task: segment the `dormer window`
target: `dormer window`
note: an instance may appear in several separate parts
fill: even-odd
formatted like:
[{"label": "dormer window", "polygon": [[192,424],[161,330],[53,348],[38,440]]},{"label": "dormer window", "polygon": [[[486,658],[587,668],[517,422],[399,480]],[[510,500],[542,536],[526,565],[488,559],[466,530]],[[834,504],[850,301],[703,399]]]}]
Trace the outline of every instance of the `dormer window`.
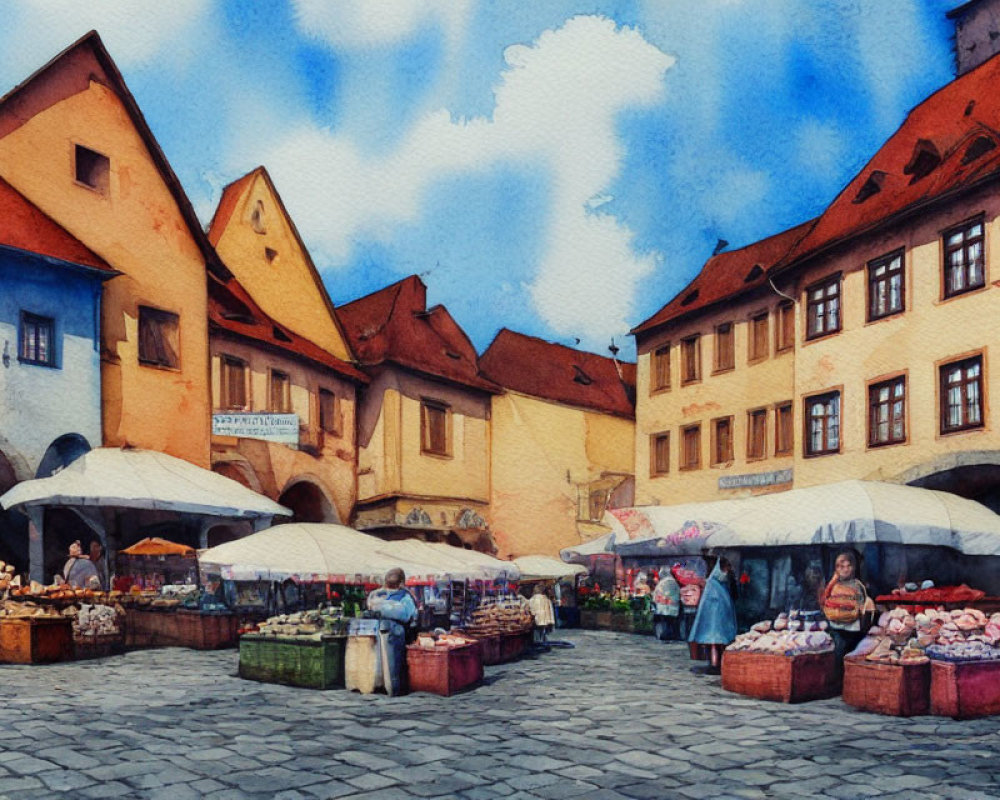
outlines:
[{"label": "dormer window", "polygon": [[683,306],[689,305],[698,299],[699,293],[699,289],[695,289],[690,292],[682,299],[681,304]]},{"label": "dormer window", "polygon": [[746,276],[744,280],[747,283],[751,282],[758,279],[763,275],[763,269],[760,264],[755,264],[751,269]]},{"label": "dormer window", "polygon": [[574,382],[585,386],[592,384],[593,380],[587,375],[583,369],[578,366],[574,365]]},{"label": "dormer window", "polygon": [[865,202],[867,199],[881,191],[882,185],[886,177],[886,173],[879,170],[874,170],[859,190],[852,203],[859,204]]},{"label": "dormer window", "polygon": [[940,164],[941,158],[939,151],[931,141],[926,139],[919,139],[916,144],[910,160],[903,170],[903,174],[912,175],[911,184],[926,176]]},{"label": "dormer window", "polygon": [[272,326],[272,332],[275,339],[281,341],[286,342],[290,342],[292,341],[291,337],[286,334],[283,330],[276,326]]},{"label": "dormer window", "polygon": [[996,142],[989,136],[982,135],[977,137],[969,146],[962,157],[961,164],[966,165],[979,158],[996,148]]},{"label": "dormer window", "polygon": [[274,264],[278,257],[278,252],[270,247],[265,247],[265,257],[269,264]]},{"label": "dormer window", "polygon": [[108,193],[110,182],[110,161],[108,157],[81,145],[75,145],[75,178],[78,183],[104,195]]}]

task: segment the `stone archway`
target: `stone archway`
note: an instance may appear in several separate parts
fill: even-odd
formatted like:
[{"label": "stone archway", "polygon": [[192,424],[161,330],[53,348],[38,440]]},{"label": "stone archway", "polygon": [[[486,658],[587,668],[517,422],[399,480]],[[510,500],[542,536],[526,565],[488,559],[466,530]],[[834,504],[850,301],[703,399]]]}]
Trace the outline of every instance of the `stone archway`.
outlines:
[{"label": "stone archway", "polygon": [[898,476],[897,482],[929,489],[945,491],[983,503],[995,512],[1000,513],[1000,451],[970,451],[947,454],[907,470]]},{"label": "stone archway", "polygon": [[279,497],[277,502],[293,511],[293,518],[280,520],[286,522],[335,523],[341,523],[336,507],[325,489],[317,480],[304,476],[291,480]]},{"label": "stone archway", "polygon": [[213,463],[212,471],[231,479],[258,493],[263,494],[260,482],[252,466],[247,462],[239,460],[227,460]]},{"label": "stone archway", "polygon": [[91,446],[85,437],[76,433],[69,433],[58,437],[48,447],[35,473],[35,478],[44,478],[52,475],[91,450]]},{"label": "stone archway", "polygon": [[[13,564],[18,572],[27,572],[29,560],[28,521],[24,515],[13,512],[6,512],[0,509],[0,559]],[[13,461],[0,448],[0,496],[19,482],[19,477]]]}]

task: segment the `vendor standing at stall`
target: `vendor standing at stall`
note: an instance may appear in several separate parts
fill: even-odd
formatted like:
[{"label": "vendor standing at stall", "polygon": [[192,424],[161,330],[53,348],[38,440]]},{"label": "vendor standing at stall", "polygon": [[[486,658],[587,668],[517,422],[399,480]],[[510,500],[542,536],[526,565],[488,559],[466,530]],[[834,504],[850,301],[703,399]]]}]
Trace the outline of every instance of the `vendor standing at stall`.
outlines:
[{"label": "vendor standing at stall", "polygon": [[386,573],[383,587],[375,590],[368,596],[367,609],[380,620],[378,636],[384,686],[388,696],[395,696],[403,693],[403,674],[405,666],[407,628],[414,624],[418,615],[417,603],[405,586],[405,572],[400,568],[393,568]]},{"label": "vendor standing at stall", "polygon": [[61,574],[56,576],[56,583],[66,583],[76,588],[92,588],[101,581],[95,564],[87,557],[83,555],[81,542],[77,539],[69,546],[68,558],[63,567]]},{"label": "vendor standing at stall", "polygon": [[822,610],[828,621],[828,631],[834,642],[835,662],[838,675],[842,674],[844,656],[855,648],[863,636],[864,630],[865,615],[874,611],[874,603],[868,595],[864,584],[857,578],[858,570],[857,556],[853,551],[845,550],[837,555],[834,567],[834,574],[824,590],[822,597]]},{"label": "vendor standing at stall", "polygon": [[732,567],[726,558],[719,558],[705,585],[691,629],[688,641],[709,646],[710,662],[707,674],[720,674],[722,651],[735,639],[737,631],[735,605],[729,589],[729,577]]}]

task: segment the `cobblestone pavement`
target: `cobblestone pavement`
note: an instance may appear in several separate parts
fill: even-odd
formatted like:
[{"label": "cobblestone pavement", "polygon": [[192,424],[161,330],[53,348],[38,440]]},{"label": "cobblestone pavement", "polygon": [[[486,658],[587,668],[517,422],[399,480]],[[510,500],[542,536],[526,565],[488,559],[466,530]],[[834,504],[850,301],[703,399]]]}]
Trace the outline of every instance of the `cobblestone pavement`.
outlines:
[{"label": "cobblestone pavement", "polygon": [[485,685],[447,699],[421,693],[401,698],[293,688],[239,680],[235,650],[208,653],[179,649],[140,651],[104,660],[47,666],[0,666],[0,695],[6,724],[0,726],[0,795],[15,798],[207,798],[211,800],[335,798],[397,800],[410,798],[527,799],[789,798],[980,799],[1000,796],[1000,718],[961,722],[933,717],[902,719],[860,713],[835,699],[792,706],[754,701],[723,692],[718,677],[692,675],[685,646],[611,632],[557,631],[558,637],[576,645],[487,669]]}]

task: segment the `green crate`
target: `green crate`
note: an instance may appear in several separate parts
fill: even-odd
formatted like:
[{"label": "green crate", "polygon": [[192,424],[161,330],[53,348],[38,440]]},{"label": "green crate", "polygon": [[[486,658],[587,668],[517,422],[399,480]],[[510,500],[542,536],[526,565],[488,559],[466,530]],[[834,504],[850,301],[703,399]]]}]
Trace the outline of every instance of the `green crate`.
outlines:
[{"label": "green crate", "polygon": [[344,660],[346,636],[324,636],[319,639],[280,638],[261,635],[247,634],[240,637],[240,651],[239,674],[242,678],[265,682],[278,683],[309,688],[324,689],[344,686]]}]

